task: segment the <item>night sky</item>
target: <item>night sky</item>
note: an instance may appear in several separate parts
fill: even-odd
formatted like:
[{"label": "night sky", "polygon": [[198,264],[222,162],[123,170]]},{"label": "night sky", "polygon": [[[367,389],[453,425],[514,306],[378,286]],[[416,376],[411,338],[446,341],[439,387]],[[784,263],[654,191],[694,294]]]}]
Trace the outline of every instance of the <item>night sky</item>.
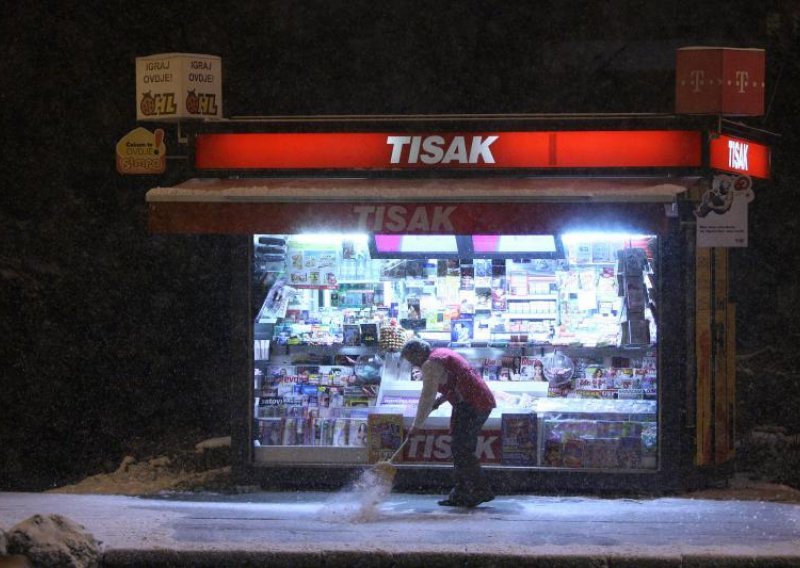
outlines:
[{"label": "night sky", "polygon": [[[798,145],[798,9],[792,2],[734,3],[614,1],[540,2],[264,2],[248,0],[239,2],[91,3],[10,3],[1,19],[0,106],[5,136],[0,207],[0,359],[3,363],[0,423],[0,489],[47,487],[116,465],[124,452],[155,452],[163,445],[229,433],[228,395],[230,244],[228,237],[154,236],[147,233],[144,193],[151,187],[179,182],[187,177],[182,160],[172,160],[164,176],[121,177],[114,169],[114,147],[118,139],[136,126],[134,57],[165,52],[207,53],[222,56],[225,113],[227,117],[251,115],[607,112],[672,112],[675,47],[694,45],[766,48],[768,116],[746,122],[774,134],[773,179],[751,208],[751,246],[736,255],[740,341],[743,351],[773,346],[778,354],[790,352],[800,333],[796,316],[797,217],[794,159]],[[797,432],[797,371],[782,378],[771,375],[739,389],[748,402],[739,410],[740,430],[769,419]],[[167,146],[174,145],[175,129],[167,125]]]}]

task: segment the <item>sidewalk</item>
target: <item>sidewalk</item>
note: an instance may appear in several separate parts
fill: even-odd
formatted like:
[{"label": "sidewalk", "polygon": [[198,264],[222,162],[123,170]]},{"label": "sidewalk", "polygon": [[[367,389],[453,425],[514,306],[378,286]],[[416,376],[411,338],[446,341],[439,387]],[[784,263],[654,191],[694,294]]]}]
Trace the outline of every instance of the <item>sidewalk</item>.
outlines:
[{"label": "sidewalk", "polygon": [[474,510],[438,507],[436,495],[392,493],[374,508],[362,509],[352,494],[307,492],[265,493],[239,495],[183,494],[175,498],[151,498],[41,493],[0,493],[0,527],[5,529],[35,514],[60,514],[80,523],[103,544],[105,566],[518,566],[622,567],[675,566],[800,566],[800,504],[754,501],[678,498],[628,499],[603,499],[587,497],[503,496]]}]

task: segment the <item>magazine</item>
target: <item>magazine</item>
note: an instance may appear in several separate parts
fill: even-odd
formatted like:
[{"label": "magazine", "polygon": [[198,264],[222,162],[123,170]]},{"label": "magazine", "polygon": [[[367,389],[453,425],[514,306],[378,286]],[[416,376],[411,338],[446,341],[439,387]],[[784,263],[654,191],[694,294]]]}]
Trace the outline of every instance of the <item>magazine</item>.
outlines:
[{"label": "magazine", "polygon": [[[369,414],[368,419],[368,457],[370,463],[389,460],[402,443],[403,435],[403,414]],[[401,456],[398,456],[395,461],[401,461]]]},{"label": "magazine", "polygon": [[537,465],[537,421],[535,413],[517,413],[511,414],[503,413],[501,420],[502,450],[502,465]]}]

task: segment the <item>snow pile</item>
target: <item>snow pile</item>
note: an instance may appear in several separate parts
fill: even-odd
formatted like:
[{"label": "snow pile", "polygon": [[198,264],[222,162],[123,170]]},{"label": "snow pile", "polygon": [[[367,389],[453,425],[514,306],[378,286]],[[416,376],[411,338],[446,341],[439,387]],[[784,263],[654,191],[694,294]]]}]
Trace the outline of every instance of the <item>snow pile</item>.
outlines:
[{"label": "snow pile", "polygon": [[111,473],[103,473],[88,477],[75,484],[53,489],[48,492],[61,493],[79,493],[131,495],[132,496],[151,495],[167,491],[188,491],[226,489],[231,486],[230,447],[230,437],[208,439],[196,444],[194,450],[179,452],[171,456],[161,456],[140,460],[132,456],[125,456],[116,470]]},{"label": "snow pile", "polygon": [[[10,554],[25,556],[33,566],[59,566],[75,568],[87,568],[100,566],[100,544],[84,527],[61,515],[40,515],[36,514],[12,527],[7,536],[8,543],[7,550]],[[16,556],[17,565],[25,565],[19,563],[24,561]]]}]

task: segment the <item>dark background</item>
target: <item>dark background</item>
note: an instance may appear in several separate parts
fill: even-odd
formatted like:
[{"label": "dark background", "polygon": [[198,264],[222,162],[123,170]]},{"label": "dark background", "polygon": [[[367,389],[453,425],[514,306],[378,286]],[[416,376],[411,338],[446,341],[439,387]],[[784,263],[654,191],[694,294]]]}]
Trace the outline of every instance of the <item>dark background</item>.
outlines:
[{"label": "dark background", "polygon": [[[751,247],[735,252],[740,353],[752,356],[739,384],[739,433],[768,424],[799,432],[800,379],[793,356],[799,336],[796,277],[798,264],[797,189],[793,167],[798,149],[800,2],[756,2],[536,1],[380,2],[359,0],[307,2],[245,0],[238,2],[11,3],[3,9],[0,33],[0,112],[3,134],[0,196],[0,489],[42,489],[115,467],[126,452],[143,456],[209,436],[229,434],[229,240],[221,236],[152,236],[146,230],[145,190],[185,180],[184,163],[174,159],[163,177],[121,177],[114,169],[114,147],[119,138],[136,126],[134,57],[165,52],[209,53],[223,57],[224,115],[608,112],[673,112],[674,48],[696,44],[767,49],[767,116],[746,122],[772,132],[774,178],[751,206]],[[166,144],[176,149],[174,128],[168,126]]]}]

